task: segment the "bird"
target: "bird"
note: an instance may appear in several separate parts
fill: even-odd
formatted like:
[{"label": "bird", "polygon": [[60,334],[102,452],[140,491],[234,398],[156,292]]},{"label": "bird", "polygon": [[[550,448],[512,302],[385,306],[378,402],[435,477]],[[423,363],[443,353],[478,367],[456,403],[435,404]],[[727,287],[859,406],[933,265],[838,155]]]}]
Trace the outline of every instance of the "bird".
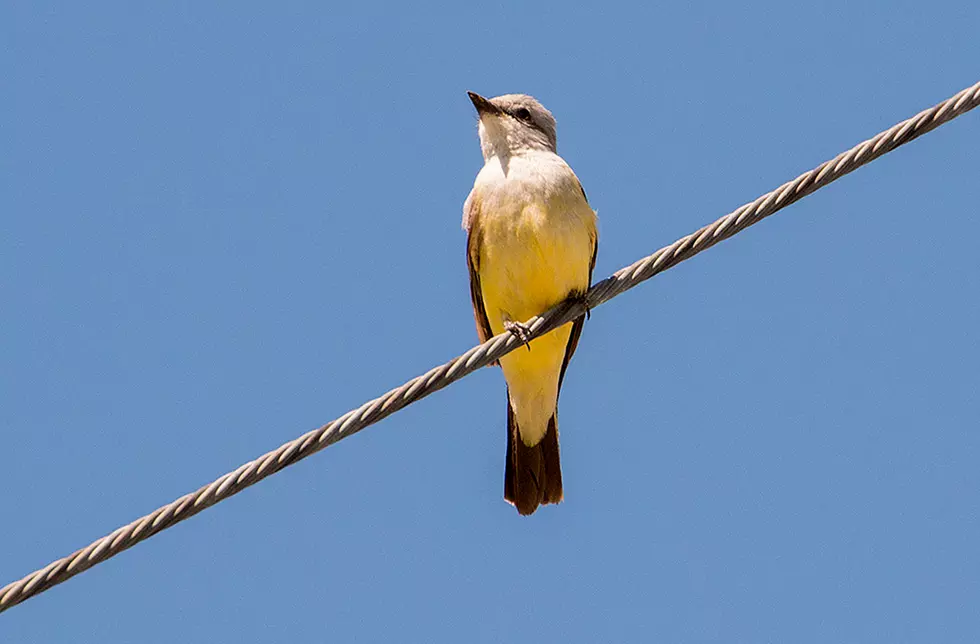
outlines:
[{"label": "bird", "polygon": [[507,387],[507,445],[503,496],[522,515],[532,515],[540,505],[558,503],[564,499],[557,422],[557,402],[566,370],[579,342],[586,314],[528,343],[528,328],[521,323],[569,298],[583,298],[590,286],[596,259],[598,237],[597,218],[574,171],[557,153],[556,118],[537,99],[525,94],[508,94],[489,99],[473,92],[467,92],[478,114],[478,131],[484,163],[464,204],[462,225],[467,234],[466,254],[474,318],[481,343],[508,330],[526,344],[499,359]]}]

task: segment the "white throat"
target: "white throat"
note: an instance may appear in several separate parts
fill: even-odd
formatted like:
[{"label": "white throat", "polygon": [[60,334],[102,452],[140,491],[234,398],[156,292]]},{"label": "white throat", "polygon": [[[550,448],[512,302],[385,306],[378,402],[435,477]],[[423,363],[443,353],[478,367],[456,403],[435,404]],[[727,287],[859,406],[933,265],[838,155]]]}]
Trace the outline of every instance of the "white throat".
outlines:
[{"label": "white throat", "polygon": [[545,134],[536,129],[507,116],[496,116],[488,115],[481,118],[479,124],[479,135],[483,156],[486,161],[496,156],[503,158],[520,155],[532,150],[556,152]]}]

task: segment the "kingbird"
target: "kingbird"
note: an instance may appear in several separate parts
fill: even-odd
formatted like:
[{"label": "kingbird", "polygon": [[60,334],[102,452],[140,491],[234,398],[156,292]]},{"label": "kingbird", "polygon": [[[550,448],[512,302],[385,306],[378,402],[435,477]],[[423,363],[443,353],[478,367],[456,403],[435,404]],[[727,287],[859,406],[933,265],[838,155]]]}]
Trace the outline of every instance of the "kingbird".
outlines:
[{"label": "kingbird", "polygon": [[467,254],[473,310],[478,334],[481,342],[507,330],[524,340],[528,350],[518,349],[500,359],[508,391],[507,424],[508,428],[504,496],[522,516],[532,514],[540,504],[557,503],[563,499],[557,423],[557,403],[564,374],[577,345],[585,319],[585,315],[529,342],[522,322],[571,297],[583,297],[590,285],[597,252],[596,216],[575,173],[556,152],[556,122],[551,112],[530,95],[510,94],[490,99],[468,92],[479,116],[479,134],[484,164],[464,205],[463,227],[467,232]]}]

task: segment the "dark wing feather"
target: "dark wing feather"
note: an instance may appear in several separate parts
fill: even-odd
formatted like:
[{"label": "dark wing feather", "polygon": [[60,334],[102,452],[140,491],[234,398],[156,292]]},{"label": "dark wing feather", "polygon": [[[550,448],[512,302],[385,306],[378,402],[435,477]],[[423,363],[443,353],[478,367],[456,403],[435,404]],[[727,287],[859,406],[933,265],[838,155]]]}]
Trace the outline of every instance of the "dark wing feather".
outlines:
[{"label": "dark wing feather", "polygon": [[[586,316],[583,315],[573,321],[573,325],[570,334],[562,364],[558,384],[559,395],[567,367],[577,347],[583,328]],[[591,285],[597,254],[597,237],[593,237],[593,246],[589,270],[589,284]],[[583,188],[583,196],[585,194]]]},{"label": "dark wing feather", "polygon": [[471,298],[478,335],[481,343],[490,339],[493,335],[483,300],[482,289],[479,274],[479,260],[482,241],[482,235],[476,221],[479,216],[479,212],[472,195],[466,201],[464,208],[464,224],[468,230],[466,255],[469,273]]}]

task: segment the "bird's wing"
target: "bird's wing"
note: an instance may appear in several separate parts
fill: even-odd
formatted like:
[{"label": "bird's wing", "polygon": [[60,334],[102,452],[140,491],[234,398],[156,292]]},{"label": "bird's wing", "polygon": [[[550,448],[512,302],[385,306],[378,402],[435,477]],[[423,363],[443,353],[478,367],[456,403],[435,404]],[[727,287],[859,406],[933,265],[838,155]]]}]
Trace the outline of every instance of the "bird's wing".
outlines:
[{"label": "bird's wing", "polygon": [[[562,364],[558,384],[559,393],[567,366],[575,351],[583,328],[586,316],[582,315],[574,321],[570,334]],[[592,243],[592,252],[590,261],[588,285],[591,286],[592,278],[596,260],[597,252],[597,245],[598,237],[597,233],[593,228]],[[586,197],[585,192],[583,187],[582,190],[583,197]]]},{"label": "bird's wing", "polygon": [[463,226],[467,231],[467,262],[469,273],[471,298],[478,335],[481,343],[490,339],[493,335],[485,308],[479,274],[479,265],[482,240],[481,229],[477,222],[479,215],[479,199],[473,190],[464,204]]}]

